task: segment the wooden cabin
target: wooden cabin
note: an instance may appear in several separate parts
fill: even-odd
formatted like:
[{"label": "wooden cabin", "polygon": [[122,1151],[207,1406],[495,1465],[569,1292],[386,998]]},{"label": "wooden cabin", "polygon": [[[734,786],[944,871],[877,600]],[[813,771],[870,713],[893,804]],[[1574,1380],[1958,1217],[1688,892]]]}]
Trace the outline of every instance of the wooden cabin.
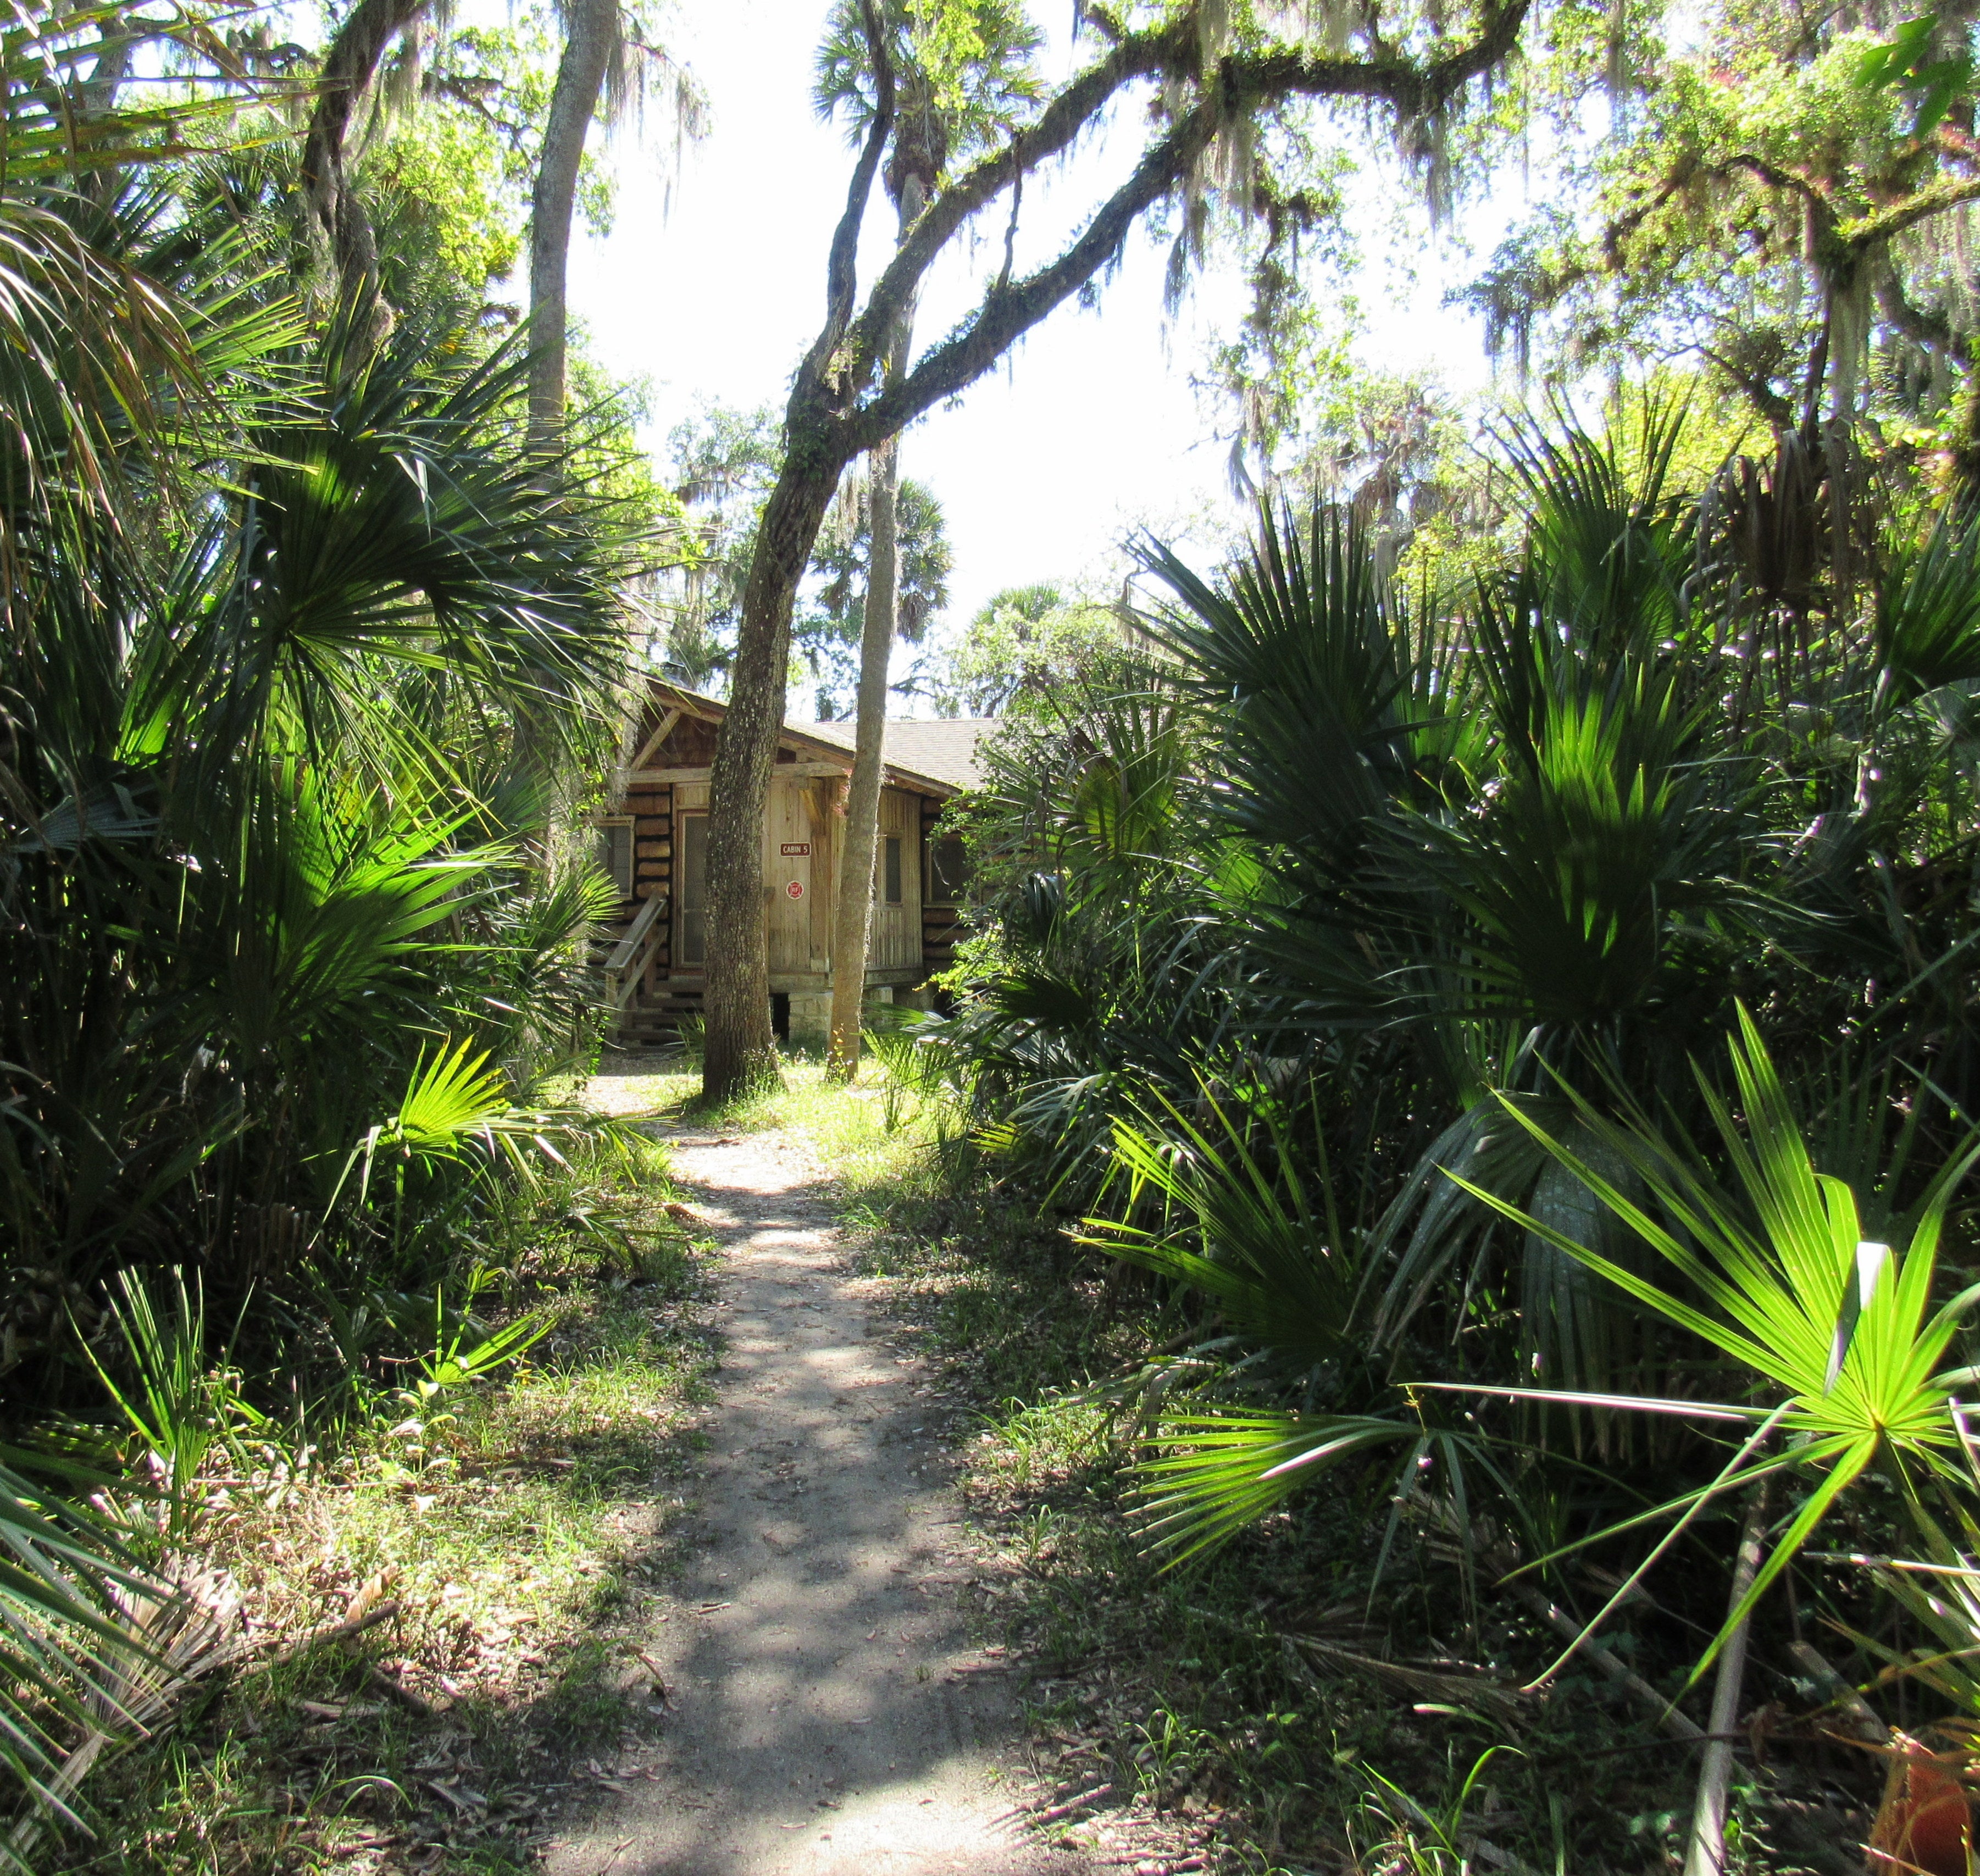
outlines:
[{"label": "wooden cabin", "polygon": [[[613,777],[613,810],[595,818],[601,862],[620,888],[622,912],[607,959],[608,995],[618,1008],[620,1042],[653,1041],[700,1008],[707,954],[704,908],[710,769],[723,704],[654,679],[630,742],[630,762]],[[869,1001],[925,1003],[927,979],[952,961],[965,874],[962,842],[933,832],[944,803],[978,781],[978,745],[994,724],[989,719],[889,722],[888,727],[866,983]],[[845,793],[853,759],[853,723],[786,724],[780,739],[763,832],[764,895],[773,1022],[779,1033],[800,1046],[822,1046],[829,1026],[832,911]]]}]

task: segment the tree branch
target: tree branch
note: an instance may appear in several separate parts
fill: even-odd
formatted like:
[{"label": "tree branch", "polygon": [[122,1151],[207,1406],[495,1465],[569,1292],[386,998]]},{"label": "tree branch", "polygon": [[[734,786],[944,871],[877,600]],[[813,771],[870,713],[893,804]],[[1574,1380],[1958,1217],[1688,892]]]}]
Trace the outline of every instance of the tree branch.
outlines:
[{"label": "tree branch", "polygon": [[347,184],[344,159],[350,123],[357,101],[370,84],[383,55],[396,36],[420,17],[427,0],[360,0],[331,40],[317,83],[317,95],[306,136],[300,169],[301,188],[311,215],[331,249],[347,294],[375,283],[377,257],[369,222]]},{"label": "tree branch", "polygon": [[1697,347],[1699,354],[1716,366],[1756,407],[1769,424],[1777,430],[1792,427],[1796,418],[1792,403],[1774,388],[1762,374],[1744,369],[1728,356],[1703,343]]},{"label": "tree branch", "polygon": [[1178,28],[1133,36],[1070,81],[1055,96],[1035,123],[1018,131],[1002,149],[980,162],[939,193],[924,210],[875,283],[852,332],[849,349],[857,383],[865,384],[882,354],[895,317],[915,297],[926,271],[962,226],[1022,175],[1065,150],[1115,92],[1137,78],[1156,75],[1187,55],[1190,42]]},{"label": "tree branch", "polygon": [[[1119,249],[1136,218],[1182,180],[1227,118],[1291,97],[1359,97],[1388,103],[1409,115],[1435,111],[1511,51],[1531,0],[1500,0],[1477,39],[1446,58],[1420,68],[1406,61],[1322,59],[1290,52],[1226,60],[1218,84],[1177,122],[1058,259],[1015,284],[995,283],[980,307],[894,385],[851,416],[839,443],[842,461],[865,451],[981,374],[1021,336],[1092,277]],[[854,370],[865,360],[879,314],[909,297],[950,234],[1017,175],[1064,147],[1113,91],[1188,54],[1191,42],[1174,29],[1132,38],[1058,95],[1032,128],[962,179],[926,211],[874,289],[852,334]]]},{"label": "tree branch", "polygon": [[1387,102],[1407,115],[1422,115],[1441,108],[1473,79],[1482,75],[1511,52],[1530,8],[1530,0],[1499,0],[1487,10],[1485,24],[1470,45],[1426,65],[1397,56],[1370,61],[1315,58],[1290,50],[1228,62],[1234,104],[1270,102],[1286,96],[1357,97]]},{"label": "tree branch", "polygon": [[1875,289],[1879,306],[1886,320],[1899,332],[1920,346],[1949,354],[1955,349],[1955,339],[1951,321],[1944,314],[1935,314],[1912,304],[1895,269],[1886,255],[1876,277]]},{"label": "tree branch", "polygon": [[1626,264],[1624,247],[1650,217],[1666,205],[1696,174],[1696,159],[1688,154],[1680,158],[1659,185],[1649,196],[1608,223],[1603,231],[1602,244],[1605,265],[1613,272],[1621,272]]},{"label": "tree branch", "polygon": [[895,109],[895,82],[877,0],[861,0],[862,15],[875,82],[875,112],[849,188],[846,207],[835,231],[828,263],[826,316],[818,337],[802,362],[792,401],[822,384],[827,367],[847,330],[857,290],[857,254],[859,234],[875,176],[892,128]]},{"label": "tree branch", "polygon": [[1946,183],[1926,189],[1884,210],[1837,224],[1839,237],[1859,251],[1875,243],[1886,240],[1925,220],[1968,202],[1980,199],[1980,177]]},{"label": "tree branch", "polygon": [[996,361],[1013,342],[1094,275],[1119,248],[1137,217],[1177,184],[1209,142],[1218,121],[1209,107],[1199,107],[1144,156],[1133,175],[1101,208],[1081,234],[1051,264],[987,297],[978,310],[922,359],[899,384],[887,389],[852,416],[839,443],[845,460],[872,447],[942,399],[958,392]]},{"label": "tree branch", "polygon": [[1837,219],[1832,204],[1814,184],[1804,177],[1755,155],[1742,153],[1712,172],[1725,176],[1743,170],[1776,189],[1798,195],[1814,210],[1825,231],[1834,229]]}]

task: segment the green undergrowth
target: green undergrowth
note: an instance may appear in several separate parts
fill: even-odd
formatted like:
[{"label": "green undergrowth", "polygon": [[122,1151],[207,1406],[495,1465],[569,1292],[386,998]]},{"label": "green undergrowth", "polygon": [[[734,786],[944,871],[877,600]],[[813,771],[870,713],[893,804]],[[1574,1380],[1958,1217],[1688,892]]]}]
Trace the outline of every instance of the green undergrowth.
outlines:
[{"label": "green undergrowth", "polygon": [[[1359,1498],[1314,1494],[1208,1559],[1166,1569],[1138,1526],[1128,1474],[1135,1426],[1118,1383],[1177,1328],[1152,1290],[1131,1272],[1099,1264],[1018,1200],[986,1187],[942,1195],[923,1166],[902,1164],[899,1177],[868,1181],[847,1207],[859,1268],[882,1285],[900,1333],[939,1376],[966,1505],[988,1557],[971,1591],[985,1640],[1005,1645],[1028,1669],[1028,1706],[1041,1761],[1068,1792],[1110,1785],[1106,1805],[1155,1819],[1218,1870],[1390,1876],[1502,1868],[1569,1873],[1663,1871],[1678,1868],[1696,1765],[1600,1678],[1570,1665],[1546,1695],[1513,1702],[1474,1697],[1467,1678],[1480,1666],[1513,1685],[1551,1660],[1558,1643],[1514,1604],[1468,1598],[1459,1568],[1402,1536],[1383,1559],[1388,1500],[1374,1483]],[[1729,1873],[1834,1869],[1819,1836],[1843,1841],[1865,1820],[1749,1781],[1736,1788]],[[1061,1826],[1068,1847],[1097,1844],[1105,1811]]]},{"label": "green undergrowth", "polygon": [[[1068,1848],[1103,1848],[1102,1829],[1151,1832],[1168,1858],[1254,1876],[1447,1876],[1488,1868],[1585,1876],[1673,1871],[1681,1861],[1696,1763],[1601,1678],[1571,1664],[1543,1696],[1515,1699],[1480,1687],[1515,1688],[1553,1658],[1558,1640],[1512,1602],[1470,1593],[1455,1560],[1388,1528],[1388,1480],[1370,1477],[1355,1496],[1311,1494],[1209,1558],[1167,1569],[1138,1522],[1130,1475],[1136,1427],[1123,1382],[1179,1327],[1148,1281],[1075,1247],[1057,1221],[995,1184],[994,1162],[973,1160],[942,1114],[889,1085],[875,1064],[849,1089],[829,1084],[816,1063],[787,1063],[782,1086],[713,1113],[694,1113],[695,1077],[655,1074],[620,1083],[623,1109],[718,1135],[777,1129],[802,1140],[836,1185],[855,1268],[935,1383],[979,1560],[967,1593],[982,1641],[1022,1664],[1035,1761],[1061,1795],[1109,1791],[1051,1826]],[[1736,1775],[1727,1876],[1855,1868],[1834,1847],[1859,1838],[1866,1819],[1849,1808],[1862,1768],[1845,1765],[1840,1785],[1742,1768]],[[1675,1692],[1685,1655],[1637,1656],[1628,1626],[1610,1631],[1616,1647]]]},{"label": "green undergrowth", "polygon": [[[83,1876],[217,1876],[235,1871],[500,1872],[533,1868],[542,1838],[654,1725],[653,1675],[636,1652],[643,1608],[663,1592],[692,1502],[714,1351],[705,1253],[670,1225],[663,1207],[674,1189],[651,1167],[636,1181],[623,1173],[610,1193],[623,1255],[561,1231],[575,1195],[553,1187],[520,1230],[497,1320],[536,1311],[550,1329],[500,1380],[422,1399],[416,1389],[384,1398],[333,1453],[244,1479],[208,1477],[194,1558],[232,1579],[247,1618],[246,1646],[230,1668],[208,1673],[154,1738],[112,1764],[89,1788],[95,1834],[43,1843],[35,1866]],[[382,1618],[343,1638],[337,1624],[384,1611]]]}]

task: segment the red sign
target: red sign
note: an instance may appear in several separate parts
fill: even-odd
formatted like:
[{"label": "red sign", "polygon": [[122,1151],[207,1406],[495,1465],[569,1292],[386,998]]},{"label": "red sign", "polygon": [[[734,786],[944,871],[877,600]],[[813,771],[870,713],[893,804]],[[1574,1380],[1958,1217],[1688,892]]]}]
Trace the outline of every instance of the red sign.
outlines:
[{"label": "red sign", "polygon": [[804,897],[805,888],[801,882],[793,880],[788,884],[785,888],[787,896],[794,900],[800,900]]},{"label": "red sign", "polygon": [[811,842],[782,842],[779,850],[781,857],[809,857],[812,852]]}]

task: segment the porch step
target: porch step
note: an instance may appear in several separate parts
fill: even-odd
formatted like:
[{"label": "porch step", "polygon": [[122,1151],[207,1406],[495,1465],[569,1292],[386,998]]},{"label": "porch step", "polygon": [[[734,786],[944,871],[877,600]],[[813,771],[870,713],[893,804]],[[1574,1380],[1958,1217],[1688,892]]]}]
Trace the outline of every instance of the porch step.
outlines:
[{"label": "porch step", "polygon": [[664,1045],[678,1040],[683,1018],[699,1018],[702,1013],[702,993],[697,990],[664,989],[652,994],[640,994],[620,1014],[611,1037],[614,1047]]}]

